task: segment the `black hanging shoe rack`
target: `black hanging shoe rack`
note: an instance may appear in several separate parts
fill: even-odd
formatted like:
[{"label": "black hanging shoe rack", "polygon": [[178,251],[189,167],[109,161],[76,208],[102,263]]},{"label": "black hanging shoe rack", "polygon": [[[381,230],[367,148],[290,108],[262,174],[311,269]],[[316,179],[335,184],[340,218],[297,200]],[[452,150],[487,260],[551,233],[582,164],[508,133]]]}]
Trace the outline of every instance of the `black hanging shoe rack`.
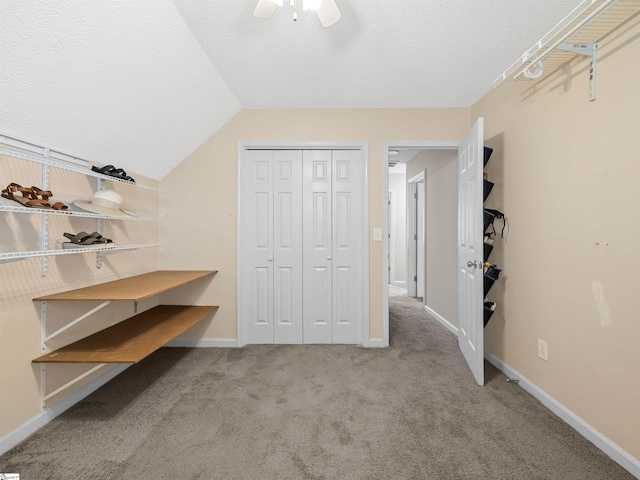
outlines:
[{"label": "black hanging shoe rack", "polygon": [[[497,265],[489,263],[489,258],[494,247],[492,241],[493,235],[495,231],[487,233],[487,231],[494,221],[497,216],[507,222],[502,213],[495,210],[488,209],[484,209],[484,256],[483,254],[484,264],[483,289],[485,298],[484,305],[484,326],[486,326],[495,310],[496,304],[487,300],[487,295],[502,271]],[[489,181],[485,176],[483,183],[483,202],[486,201],[494,186],[494,183]],[[484,166],[486,166],[494,150],[489,147],[484,147]]]}]

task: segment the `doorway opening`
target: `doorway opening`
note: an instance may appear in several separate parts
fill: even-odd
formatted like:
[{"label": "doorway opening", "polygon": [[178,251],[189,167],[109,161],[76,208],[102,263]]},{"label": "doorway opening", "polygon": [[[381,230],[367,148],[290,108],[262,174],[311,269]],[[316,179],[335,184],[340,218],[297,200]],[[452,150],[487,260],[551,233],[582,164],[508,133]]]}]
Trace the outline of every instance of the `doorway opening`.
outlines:
[{"label": "doorway opening", "polygon": [[[382,233],[390,240],[383,243],[383,269],[390,294],[394,293],[393,288],[399,284],[406,284],[407,296],[421,298],[426,312],[433,314],[444,308],[445,313],[438,320],[457,314],[456,248],[457,220],[457,185],[455,181],[457,173],[456,162],[460,141],[396,141],[383,143],[383,168],[387,174],[383,176],[383,191],[393,192],[385,203],[383,213],[383,223],[387,231]],[[386,347],[389,343],[388,295],[383,295],[383,341]],[[399,169],[402,173],[404,191],[404,209],[399,209],[398,192],[403,190],[398,185]],[[443,238],[452,234],[453,238],[444,256],[436,252],[442,248]],[[405,273],[402,279],[398,278],[401,271],[399,264],[403,264]],[[439,277],[443,271],[446,278],[444,284]],[[449,293],[442,296],[442,289],[448,289]],[[397,233],[404,229],[404,235]],[[457,318],[452,318],[454,325]],[[402,229],[398,225],[400,219]]]}]

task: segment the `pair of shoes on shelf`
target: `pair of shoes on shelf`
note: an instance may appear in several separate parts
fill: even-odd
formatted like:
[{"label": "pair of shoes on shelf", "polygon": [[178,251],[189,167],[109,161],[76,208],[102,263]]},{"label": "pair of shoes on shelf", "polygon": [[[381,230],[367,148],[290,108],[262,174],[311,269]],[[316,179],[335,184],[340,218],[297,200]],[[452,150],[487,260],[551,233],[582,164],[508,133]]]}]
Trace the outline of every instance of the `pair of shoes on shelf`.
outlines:
[{"label": "pair of shoes on shelf", "polygon": [[92,171],[116,178],[134,183],[136,182],[132,177],[128,176],[126,172],[123,169],[114,167],[113,165],[107,165],[103,167],[92,166]]},{"label": "pair of shoes on shelf", "polygon": [[64,233],[64,236],[70,240],[70,242],[62,242],[62,248],[64,249],[88,247],[94,247],[114,243],[111,239],[104,237],[98,232],[93,232],[89,234],[83,231],[76,234],[68,233]]},{"label": "pair of shoes on shelf", "polygon": [[495,302],[490,302],[485,300],[484,305],[484,328],[487,325],[494,312],[496,307]]},{"label": "pair of shoes on shelf", "polygon": [[33,208],[37,208],[50,210],[51,209],[61,211],[68,211],[68,206],[61,202],[50,203],[49,198],[53,196],[50,190],[45,191],[37,187],[33,186],[29,188],[23,187],[16,183],[10,183],[6,189],[2,190],[2,197],[15,201],[26,207]]}]

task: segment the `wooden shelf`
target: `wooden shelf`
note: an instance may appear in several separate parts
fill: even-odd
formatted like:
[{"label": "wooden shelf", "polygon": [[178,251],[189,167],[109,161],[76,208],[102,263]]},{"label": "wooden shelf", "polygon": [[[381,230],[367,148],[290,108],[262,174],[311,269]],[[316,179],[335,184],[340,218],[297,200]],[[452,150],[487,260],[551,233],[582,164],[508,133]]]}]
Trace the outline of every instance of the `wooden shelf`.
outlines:
[{"label": "wooden shelf", "polygon": [[34,301],[138,301],[167,291],[207,276],[215,274],[217,270],[207,271],[157,271],[83,288],[46,296],[35,298]]},{"label": "wooden shelf", "polygon": [[217,310],[218,306],[190,306],[160,305],[85,338],[35,359],[32,363],[137,363],[192,326]]}]

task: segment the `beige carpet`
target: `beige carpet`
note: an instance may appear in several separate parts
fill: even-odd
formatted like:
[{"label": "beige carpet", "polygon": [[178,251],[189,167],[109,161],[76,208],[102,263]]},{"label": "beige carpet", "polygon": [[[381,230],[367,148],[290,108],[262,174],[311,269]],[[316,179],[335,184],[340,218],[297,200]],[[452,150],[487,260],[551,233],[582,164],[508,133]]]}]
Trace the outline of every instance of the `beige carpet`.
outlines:
[{"label": "beige carpet", "polygon": [[252,346],[241,349],[203,349],[165,348],[128,370],[0,458],[0,472],[21,472],[21,480],[114,479],[156,480],[265,479],[528,479],[629,479],[633,477],[488,364],[486,387],[477,387],[458,350],[456,336],[425,315],[419,302],[405,297],[390,298],[391,348],[367,349],[351,346]]}]

